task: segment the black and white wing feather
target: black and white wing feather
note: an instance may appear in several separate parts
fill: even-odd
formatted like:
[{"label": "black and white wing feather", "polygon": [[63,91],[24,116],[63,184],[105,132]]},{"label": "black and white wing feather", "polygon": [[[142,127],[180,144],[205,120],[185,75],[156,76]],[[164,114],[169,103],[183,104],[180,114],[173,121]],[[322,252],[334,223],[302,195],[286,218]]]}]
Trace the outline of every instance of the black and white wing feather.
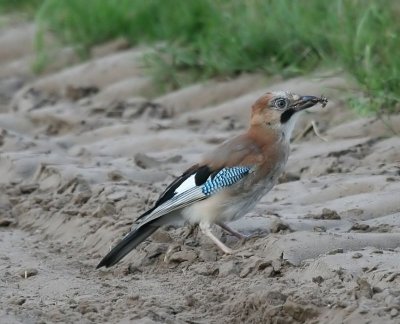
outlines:
[{"label": "black and white wing feather", "polygon": [[156,202],[154,207],[138,218],[138,225],[154,220],[173,211],[183,208],[196,202],[207,198],[224,188],[233,185],[242,179],[250,173],[253,167],[248,166],[242,166],[223,168],[216,170],[212,170],[206,165],[199,167],[196,165],[185,172],[182,176],[178,178],[169,186]]}]

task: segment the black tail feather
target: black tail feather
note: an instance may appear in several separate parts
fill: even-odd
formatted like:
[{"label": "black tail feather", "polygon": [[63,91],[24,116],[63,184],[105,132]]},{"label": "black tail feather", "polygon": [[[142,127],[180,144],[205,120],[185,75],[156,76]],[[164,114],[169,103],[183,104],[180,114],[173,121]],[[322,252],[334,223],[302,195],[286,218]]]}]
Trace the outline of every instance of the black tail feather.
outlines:
[{"label": "black tail feather", "polygon": [[160,227],[158,226],[150,222],[150,223],[145,224],[138,228],[132,231],[121,240],[99,263],[96,268],[98,269],[104,266],[108,268],[116,264],[123,258],[132,250],[153,233]]}]

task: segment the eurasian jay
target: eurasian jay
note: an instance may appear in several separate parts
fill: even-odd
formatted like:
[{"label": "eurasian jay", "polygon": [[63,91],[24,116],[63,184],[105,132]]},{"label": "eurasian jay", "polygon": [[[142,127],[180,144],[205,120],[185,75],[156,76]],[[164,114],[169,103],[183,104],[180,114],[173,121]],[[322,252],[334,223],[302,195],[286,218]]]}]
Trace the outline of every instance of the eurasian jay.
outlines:
[{"label": "eurasian jay", "polygon": [[253,208],[257,203],[276,183],[283,171],[289,155],[289,145],[292,132],[300,111],[320,103],[324,107],[328,101],[325,97],[301,96],[287,92],[270,92],[259,98],[252,106],[250,126],[246,132],[221,144],[203,158],[201,162],[192,166],[170,184],[155,203],[154,207],[138,217],[132,230],[102,259],[96,268],[113,266],[160,227],[168,224],[181,225],[185,223],[198,224],[202,232],[207,236],[225,253],[230,254],[234,252],[218,239],[211,231],[211,225],[216,224],[233,235],[241,238],[245,236],[231,228],[226,223],[237,219],[243,216]]}]

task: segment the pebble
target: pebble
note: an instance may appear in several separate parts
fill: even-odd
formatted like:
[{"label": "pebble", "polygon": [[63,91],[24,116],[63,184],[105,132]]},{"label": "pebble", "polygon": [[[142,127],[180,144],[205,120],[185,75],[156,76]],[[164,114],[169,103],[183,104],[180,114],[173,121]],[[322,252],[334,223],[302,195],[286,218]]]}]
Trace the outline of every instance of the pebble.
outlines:
[{"label": "pebble", "polygon": [[210,261],[210,262],[218,260],[217,259],[217,253],[214,251],[210,250],[206,250],[202,249],[200,252],[199,257],[201,260],[206,261]]},{"label": "pebble", "polygon": [[350,231],[365,231],[369,230],[370,226],[367,224],[363,224],[355,223],[355,225],[354,223],[350,229]]},{"label": "pebble", "polygon": [[185,301],[186,305],[190,307],[194,306],[197,301],[196,298],[195,299],[193,295],[188,295],[186,296],[185,297]]},{"label": "pebble", "polygon": [[254,269],[254,264],[246,264],[242,269],[240,272],[239,276],[242,278],[244,278],[248,276]]},{"label": "pebble", "polygon": [[154,158],[142,153],[137,153],[134,157],[134,158],[136,165],[143,169],[147,169],[151,168],[158,167],[162,162]]},{"label": "pebble", "polygon": [[170,235],[166,230],[160,229],[159,229],[152,235],[152,239],[154,242],[163,243],[169,243],[173,242],[173,240]]},{"label": "pebble", "polygon": [[284,223],[283,222],[279,220],[275,220],[271,225],[270,229],[271,233],[278,233],[282,231],[292,231],[288,224]]},{"label": "pebble", "polygon": [[118,191],[108,195],[107,198],[110,200],[115,202],[118,201],[126,199],[127,195],[126,192],[122,191]]},{"label": "pebble", "polygon": [[383,290],[383,289],[377,286],[373,286],[375,287],[372,287],[372,290],[373,294],[381,293]]},{"label": "pebble", "polygon": [[272,261],[271,264],[274,271],[275,272],[280,272],[282,267],[282,262],[280,260],[276,259]]},{"label": "pebble", "polygon": [[272,266],[273,271],[275,272],[279,272],[281,268],[281,262],[278,260],[270,261],[264,260],[258,257],[254,256],[253,256],[249,258],[249,259],[244,265],[244,266],[240,272],[239,276],[243,278],[247,276],[254,271],[258,271],[266,269],[268,266]]},{"label": "pebble", "polygon": [[201,263],[196,263],[196,264],[193,268],[194,272],[199,275],[208,276],[213,276],[217,274],[218,274],[219,270],[214,263],[207,263],[203,262]]},{"label": "pebble", "polygon": [[116,170],[112,170],[114,171],[110,171],[107,175],[108,179],[112,181],[122,181],[124,178],[123,174],[120,172]]},{"label": "pebble", "polygon": [[313,230],[315,231],[313,232],[326,232],[326,230],[327,230],[325,226],[314,226]]},{"label": "pebble", "polygon": [[324,208],[321,213],[322,214],[309,214],[304,217],[307,218],[320,219],[327,220],[337,220],[341,219],[340,215],[335,211],[327,208]]},{"label": "pebble", "polygon": [[149,258],[153,258],[165,253],[168,249],[169,245],[166,243],[150,243],[145,249],[147,253],[147,257]]},{"label": "pebble", "polygon": [[92,216],[95,217],[101,218],[105,216],[107,216],[114,215],[116,212],[115,206],[111,203],[107,202],[100,206],[93,212]]},{"label": "pebble", "polygon": [[262,273],[265,278],[273,277],[275,273],[273,267],[271,266],[267,266],[263,271]]},{"label": "pebble", "polygon": [[63,210],[63,213],[70,216],[74,216],[79,214],[81,212],[77,209],[71,208],[72,209],[67,209]]},{"label": "pebble", "polygon": [[84,204],[91,198],[92,194],[90,190],[86,190],[86,191],[79,192],[75,197],[74,199],[74,203],[78,205],[82,205]]},{"label": "pebble", "polygon": [[19,306],[23,305],[26,301],[26,298],[22,297],[13,297],[15,298],[11,298],[9,302],[11,303],[9,304],[19,305]]},{"label": "pebble", "polygon": [[7,227],[13,224],[14,222],[15,221],[9,218],[1,218],[0,221],[0,227]]},{"label": "pebble", "polygon": [[344,252],[345,251],[341,248],[337,248],[339,249],[335,249],[327,253],[329,255],[339,254]]},{"label": "pebble", "polygon": [[311,319],[319,315],[318,310],[318,309],[312,305],[301,305],[289,300],[287,300],[283,306],[284,311],[287,313],[296,320],[300,322],[307,322]]},{"label": "pebble", "polygon": [[26,268],[28,269],[24,269],[18,272],[18,275],[23,278],[25,278],[25,279],[38,274],[38,270],[34,268]]},{"label": "pebble", "polygon": [[28,184],[24,185],[21,185],[19,188],[20,192],[23,194],[29,194],[33,192],[39,188],[39,185],[37,184]]},{"label": "pebble", "polygon": [[271,291],[267,293],[267,296],[268,302],[275,306],[284,304],[286,301],[288,297],[288,296],[284,294],[279,291]]},{"label": "pebble", "polygon": [[352,257],[354,259],[358,259],[362,257],[363,256],[362,253],[358,252],[357,252],[353,254]]},{"label": "pebble", "polygon": [[327,219],[334,220],[341,219],[340,215],[334,210],[328,209],[329,208],[325,208],[322,210],[321,217],[323,219]]},{"label": "pebble", "polygon": [[126,274],[131,274],[142,273],[142,270],[138,267],[132,264],[130,264],[127,269]]},{"label": "pebble", "polygon": [[391,294],[396,297],[400,297],[400,289],[393,289],[392,291],[391,289]]},{"label": "pebble", "polygon": [[186,261],[192,262],[197,258],[197,254],[193,251],[189,250],[185,251],[179,251],[175,252],[169,257],[169,261],[173,262],[177,262],[180,263]]},{"label": "pebble", "polygon": [[369,299],[372,298],[373,294],[373,291],[371,286],[366,279],[362,278],[358,278],[357,280],[357,284],[358,286],[356,289],[355,293],[357,298],[364,297]]},{"label": "pebble", "polygon": [[238,274],[240,270],[238,262],[234,260],[230,260],[226,262],[223,262],[219,267],[219,276],[221,277],[225,277],[231,274]]},{"label": "pebble", "polygon": [[93,305],[88,302],[90,301],[80,301],[78,304],[77,310],[82,314],[85,314],[93,312],[98,312],[97,308]]},{"label": "pebble", "polygon": [[398,314],[399,313],[397,309],[396,308],[392,308],[390,314],[391,317],[396,317]]},{"label": "pebble", "polygon": [[300,180],[300,176],[297,174],[290,172],[285,172],[278,180],[279,183],[283,183],[295,181]]},{"label": "pebble", "polygon": [[312,282],[319,284],[321,284],[324,280],[325,279],[321,276],[316,276],[318,277],[313,277],[312,280]]}]

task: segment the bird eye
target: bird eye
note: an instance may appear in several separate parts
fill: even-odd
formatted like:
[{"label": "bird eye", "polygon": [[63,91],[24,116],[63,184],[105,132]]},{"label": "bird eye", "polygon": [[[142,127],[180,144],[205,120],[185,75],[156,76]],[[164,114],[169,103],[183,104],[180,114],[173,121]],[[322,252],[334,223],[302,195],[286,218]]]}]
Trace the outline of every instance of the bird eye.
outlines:
[{"label": "bird eye", "polygon": [[287,99],[283,98],[278,98],[280,99],[275,100],[274,105],[275,103],[275,107],[279,109],[283,109],[287,108],[287,107],[289,103]]}]

